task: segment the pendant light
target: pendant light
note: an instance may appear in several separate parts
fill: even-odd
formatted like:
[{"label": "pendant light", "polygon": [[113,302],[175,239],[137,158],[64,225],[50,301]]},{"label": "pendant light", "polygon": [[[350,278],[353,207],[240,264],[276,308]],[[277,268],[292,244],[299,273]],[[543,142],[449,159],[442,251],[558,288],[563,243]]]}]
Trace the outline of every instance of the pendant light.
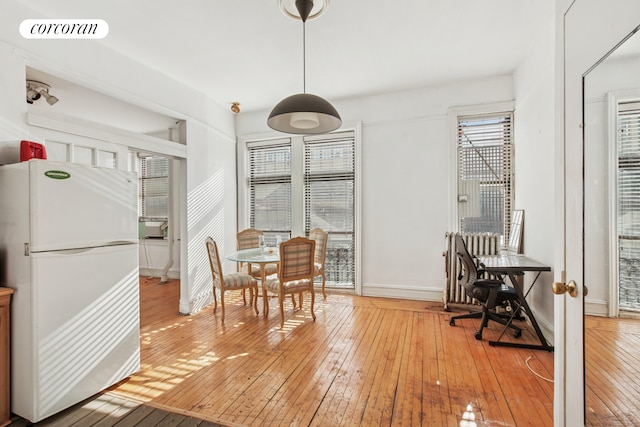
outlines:
[{"label": "pendant light", "polygon": [[296,94],[288,97],[279,102],[272,110],[267,121],[268,126],[275,130],[287,133],[298,134],[316,134],[329,132],[339,128],[343,123],[336,109],[326,100],[318,96],[306,93],[306,21],[313,7],[313,0],[296,0],[295,4],[303,24],[303,93]]}]

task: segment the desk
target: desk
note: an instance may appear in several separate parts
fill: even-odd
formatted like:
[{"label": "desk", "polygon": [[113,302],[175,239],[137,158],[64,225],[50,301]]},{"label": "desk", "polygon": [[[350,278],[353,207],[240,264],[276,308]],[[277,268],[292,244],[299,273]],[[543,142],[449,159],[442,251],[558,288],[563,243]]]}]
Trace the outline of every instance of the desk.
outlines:
[{"label": "desk", "polygon": [[[548,343],[541,330],[536,320],[534,315],[527,302],[526,298],[532,288],[540,275],[542,271],[551,271],[550,267],[539,262],[524,255],[515,255],[478,256],[478,259],[483,269],[488,273],[502,277],[508,276],[519,297],[519,307],[512,314],[509,320],[510,323],[516,315],[520,308],[524,310],[532,325],[541,344],[529,344],[505,342],[497,341],[490,341],[489,344],[493,346],[503,346],[553,351],[553,347]],[[521,275],[526,271],[534,272],[538,272],[533,282],[526,292],[519,285],[516,278],[517,275]]]},{"label": "desk", "polygon": [[[278,248],[269,248],[273,250],[265,253],[259,248],[251,248],[242,250],[226,255],[225,258],[232,261],[237,262],[245,263],[249,264],[249,271],[251,271],[251,264],[258,264],[260,267],[261,279],[261,283],[264,283],[266,279],[265,268],[266,264],[278,264],[280,261],[280,254]],[[263,305],[266,306],[267,302],[263,300]]]}]

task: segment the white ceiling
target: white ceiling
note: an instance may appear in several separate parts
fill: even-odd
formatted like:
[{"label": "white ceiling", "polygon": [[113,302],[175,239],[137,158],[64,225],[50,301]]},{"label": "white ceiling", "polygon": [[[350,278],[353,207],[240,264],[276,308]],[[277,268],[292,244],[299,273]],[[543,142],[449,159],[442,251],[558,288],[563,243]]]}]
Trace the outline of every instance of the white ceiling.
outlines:
[{"label": "white ceiling", "polygon": [[[325,15],[307,23],[306,90],[333,101],[343,98],[382,93],[447,83],[452,81],[510,73],[528,53],[534,40],[542,29],[553,31],[554,0],[332,0]],[[73,0],[23,0],[22,3],[49,18],[92,18],[105,20],[110,28],[108,36],[100,42],[205,93],[222,105],[240,102],[243,111],[267,109],[285,97],[302,91],[302,23],[284,16],[279,9],[277,0],[107,0],[100,1]]]}]

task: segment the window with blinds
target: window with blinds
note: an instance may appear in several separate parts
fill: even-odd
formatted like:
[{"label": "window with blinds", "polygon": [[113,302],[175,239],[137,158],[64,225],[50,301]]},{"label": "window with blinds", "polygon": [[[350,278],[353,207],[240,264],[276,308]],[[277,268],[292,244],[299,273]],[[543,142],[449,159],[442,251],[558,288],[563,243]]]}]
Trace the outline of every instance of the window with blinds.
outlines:
[{"label": "window with blinds", "polygon": [[[459,116],[457,122],[458,178],[460,183],[471,184],[464,187],[474,189],[479,194],[474,194],[472,198],[478,200],[478,209],[460,210],[459,226],[461,232],[488,232],[500,234],[504,242],[508,242],[513,198],[513,155],[512,132],[512,112],[485,115]],[[466,212],[466,216],[462,216],[462,212]]]},{"label": "window with blinds", "polygon": [[291,139],[248,144],[249,168],[248,184],[249,188],[249,226],[263,231],[268,244],[275,244],[276,236],[280,235],[283,240],[291,238]]},{"label": "window with blinds", "polygon": [[168,219],[169,207],[169,158],[165,157],[152,155],[153,156],[141,156],[138,158],[139,162],[140,214],[144,219],[151,220],[157,219],[164,220]]},{"label": "window with blinds", "polygon": [[325,264],[326,286],[353,289],[355,282],[355,208],[355,132],[344,132],[335,134],[304,137],[304,146],[305,234],[314,228],[321,228],[329,233]]},{"label": "window with blinds", "polygon": [[640,274],[640,102],[618,104],[617,153],[617,218],[619,265],[619,305],[621,309],[636,311],[640,311],[640,285],[638,281]]}]

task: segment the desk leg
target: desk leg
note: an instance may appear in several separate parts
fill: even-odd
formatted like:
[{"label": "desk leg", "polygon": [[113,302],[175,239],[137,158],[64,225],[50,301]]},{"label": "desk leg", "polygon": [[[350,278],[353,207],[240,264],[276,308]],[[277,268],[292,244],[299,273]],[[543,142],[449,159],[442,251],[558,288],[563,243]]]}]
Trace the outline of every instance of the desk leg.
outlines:
[{"label": "desk leg", "polygon": [[540,328],[530,307],[527,302],[522,289],[518,285],[515,275],[509,274],[509,278],[517,293],[520,301],[521,306],[525,311],[532,325],[541,344],[540,345],[534,344],[516,343],[497,341],[489,341],[489,345],[494,346],[500,346],[544,350],[552,352],[554,350],[553,346],[549,345]]}]

